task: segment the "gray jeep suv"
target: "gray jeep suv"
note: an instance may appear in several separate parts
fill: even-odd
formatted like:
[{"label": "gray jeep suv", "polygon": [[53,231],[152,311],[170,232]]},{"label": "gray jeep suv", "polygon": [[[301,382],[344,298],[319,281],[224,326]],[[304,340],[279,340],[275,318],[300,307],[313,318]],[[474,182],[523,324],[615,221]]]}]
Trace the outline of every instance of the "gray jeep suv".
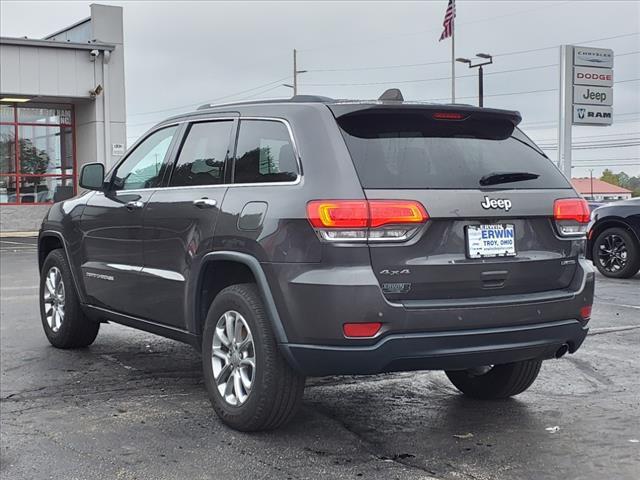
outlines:
[{"label": "gray jeep suv", "polygon": [[202,352],[203,377],[215,412],[231,427],[247,431],[277,428],[293,416],[301,401],[306,376],[442,369],[459,390],[470,397],[494,399],[517,395],[533,384],[543,360],[575,352],[586,337],[593,296],[594,271],[583,255],[589,208],[558,169],[516,126],[521,119],[518,112],[458,105],[415,104],[399,100],[347,101],[305,96],[285,100],[202,107],[195,112],[170,118],[148,131],[107,175],[99,163],[84,165],[79,184],[90,191],[51,207],[39,234],[40,304],[43,328],[49,341],[58,348],[86,347],[95,340],[101,322],[115,322],[188,343]]}]

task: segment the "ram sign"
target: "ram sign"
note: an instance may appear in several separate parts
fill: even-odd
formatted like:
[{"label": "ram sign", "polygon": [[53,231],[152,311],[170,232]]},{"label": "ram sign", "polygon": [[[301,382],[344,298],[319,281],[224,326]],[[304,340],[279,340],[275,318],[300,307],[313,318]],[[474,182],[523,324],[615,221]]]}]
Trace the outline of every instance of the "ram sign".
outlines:
[{"label": "ram sign", "polygon": [[573,124],[578,125],[611,125],[612,121],[613,111],[612,107],[606,106],[584,105],[573,105]]}]

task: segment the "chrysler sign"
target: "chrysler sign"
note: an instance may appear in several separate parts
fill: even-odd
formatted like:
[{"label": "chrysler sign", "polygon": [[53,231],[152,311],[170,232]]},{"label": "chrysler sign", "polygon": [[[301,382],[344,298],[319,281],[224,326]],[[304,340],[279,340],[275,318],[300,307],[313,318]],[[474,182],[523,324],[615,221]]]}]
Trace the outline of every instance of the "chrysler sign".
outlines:
[{"label": "chrysler sign", "polygon": [[588,85],[610,87],[613,85],[613,73],[612,69],[606,68],[600,68],[582,67],[576,66],[574,69],[574,85]]},{"label": "chrysler sign", "polygon": [[607,106],[583,105],[573,105],[573,123],[580,125],[611,125],[613,112],[611,107]]},{"label": "chrysler sign", "polygon": [[579,66],[588,66],[604,68],[613,68],[613,61],[614,55],[612,49],[607,49],[583,47],[576,46],[574,49],[574,65]]}]

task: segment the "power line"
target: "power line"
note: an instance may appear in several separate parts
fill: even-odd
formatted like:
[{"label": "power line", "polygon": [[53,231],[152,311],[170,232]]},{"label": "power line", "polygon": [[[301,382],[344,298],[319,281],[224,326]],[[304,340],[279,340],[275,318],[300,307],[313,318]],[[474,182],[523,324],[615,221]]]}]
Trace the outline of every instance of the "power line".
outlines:
[{"label": "power line", "polygon": [[[439,61],[418,63],[406,64],[384,65],[368,66],[339,68],[328,68],[308,69],[307,71],[311,73],[340,72],[375,70],[383,70],[399,68],[406,68],[450,64],[450,60],[443,61]],[[513,52],[507,52],[493,56],[508,56],[523,53],[528,53],[534,51],[540,51],[537,49],[530,50],[526,50]],[[640,53],[640,51],[636,50],[635,51],[627,52],[620,54],[615,54],[614,57],[623,57]],[[559,46],[545,47],[544,50],[556,48]]]},{"label": "power line", "polygon": [[[290,75],[249,89],[248,89],[237,92],[236,93],[227,95],[209,100],[207,102],[217,102],[217,101],[237,96],[238,95],[263,88],[286,80],[290,78]],[[195,107],[207,103],[206,99],[205,101],[200,101],[196,103],[188,104],[159,110],[143,112],[139,112],[130,114],[127,116],[135,116],[166,112],[179,109]]]},{"label": "power line", "polygon": [[[372,82],[360,83],[305,83],[301,86],[370,86],[375,85],[398,84],[418,83],[442,80],[451,80],[451,76],[423,79],[406,80],[394,81]],[[559,66],[555,62],[554,64],[549,64],[505,70],[493,71],[483,73],[485,76],[524,71],[554,67]],[[468,74],[456,76],[456,79],[472,77],[477,78],[477,74]]]}]

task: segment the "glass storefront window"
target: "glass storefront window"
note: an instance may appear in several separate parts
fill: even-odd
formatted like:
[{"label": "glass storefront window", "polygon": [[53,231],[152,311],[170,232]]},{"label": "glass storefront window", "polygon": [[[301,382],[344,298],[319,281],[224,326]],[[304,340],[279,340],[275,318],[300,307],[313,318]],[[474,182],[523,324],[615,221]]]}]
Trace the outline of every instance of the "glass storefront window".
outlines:
[{"label": "glass storefront window", "polygon": [[72,112],[70,108],[55,106],[3,106],[0,115],[0,204],[21,204],[50,203],[72,197],[75,193],[75,164],[73,142]]},{"label": "glass storefront window", "polygon": [[0,174],[14,173],[16,165],[15,148],[15,127],[8,125],[0,125]]},{"label": "glass storefront window", "polygon": [[0,122],[14,122],[15,120],[14,106],[8,105],[0,104]]},{"label": "glass storefront window", "polygon": [[24,174],[44,174],[48,173],[69,174],[73,172],[73,166],[71,132],[71,128],[55,126],[18,126],[19,144],[20,171]]},{"label": "glass storefront window", "polygon": [[68,177],[34,176],[36,177],[26,176],[22,176],[20,182],[19,197],[20,195],[20,203],[47,203],[62,200],[73,196],[73,179]]}]

